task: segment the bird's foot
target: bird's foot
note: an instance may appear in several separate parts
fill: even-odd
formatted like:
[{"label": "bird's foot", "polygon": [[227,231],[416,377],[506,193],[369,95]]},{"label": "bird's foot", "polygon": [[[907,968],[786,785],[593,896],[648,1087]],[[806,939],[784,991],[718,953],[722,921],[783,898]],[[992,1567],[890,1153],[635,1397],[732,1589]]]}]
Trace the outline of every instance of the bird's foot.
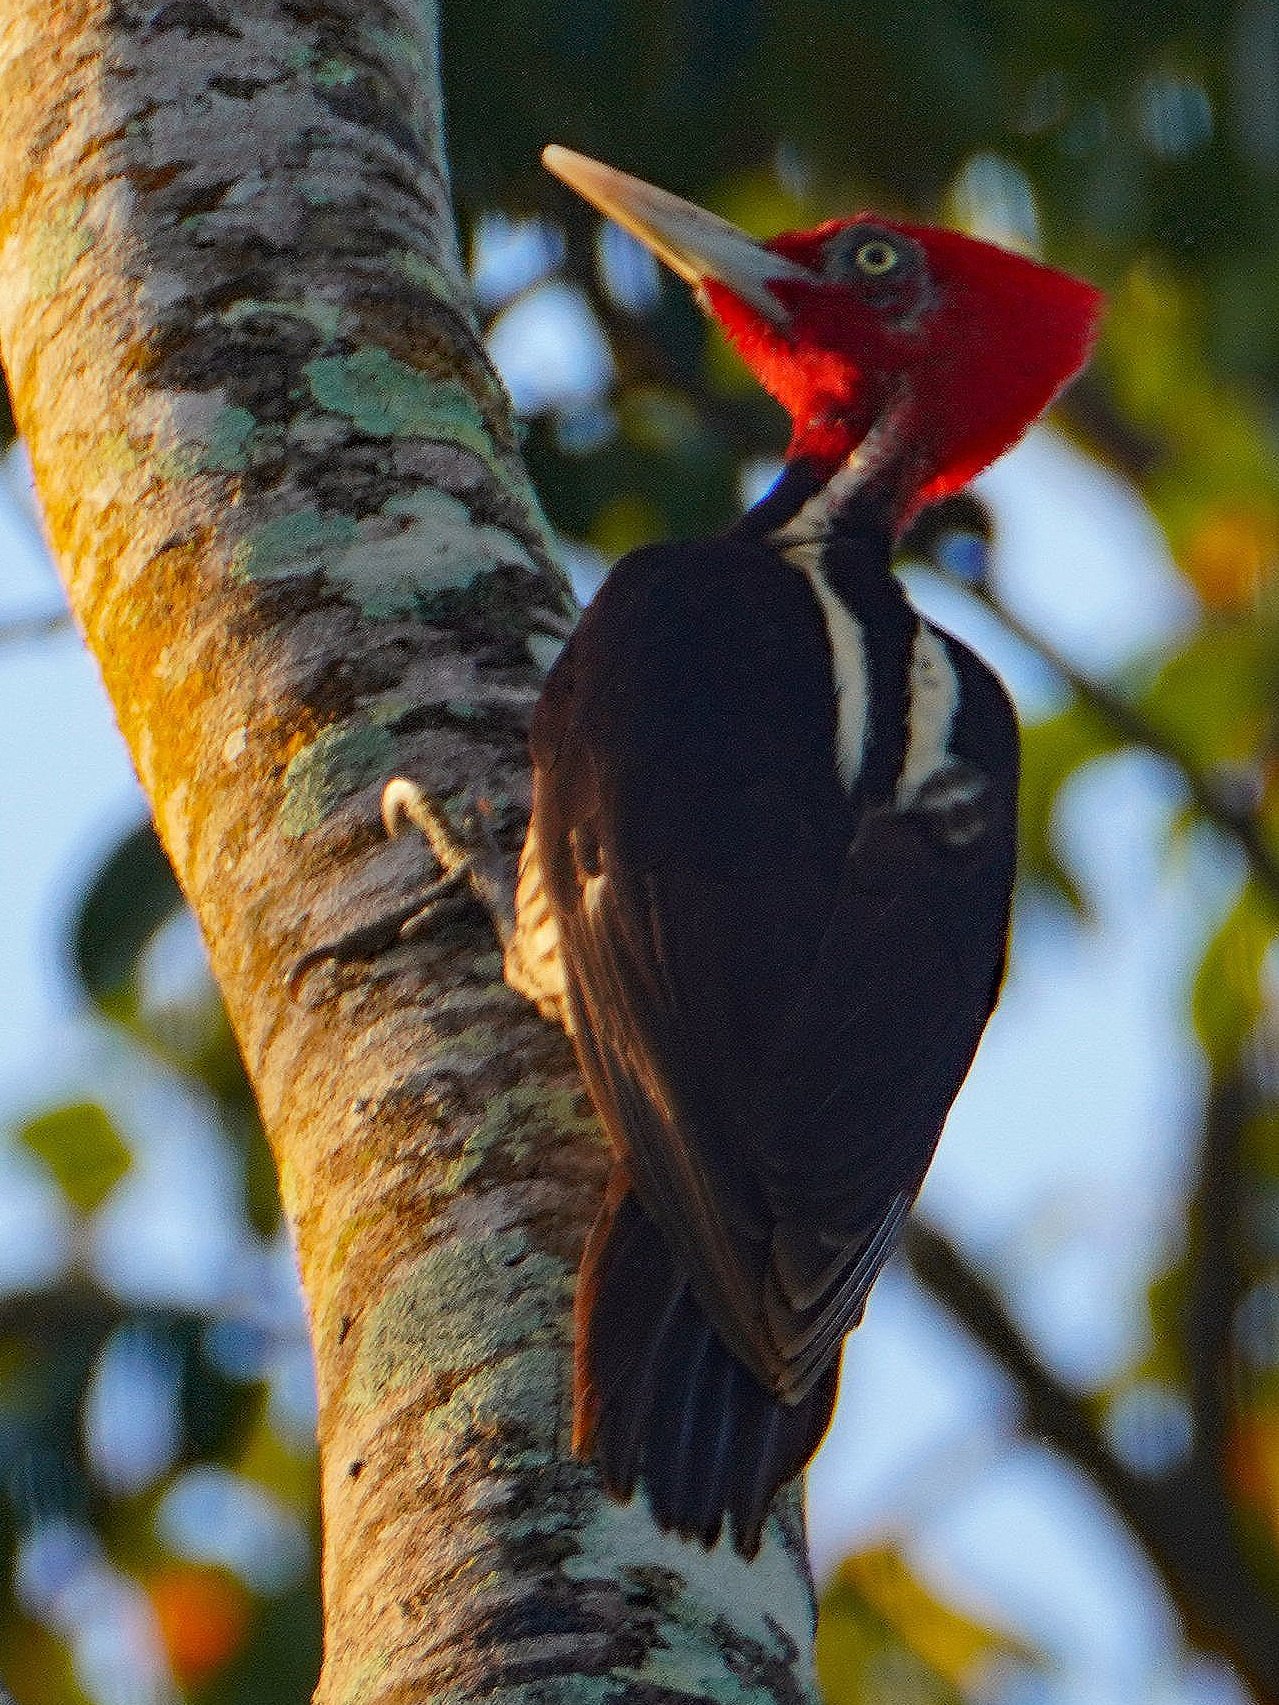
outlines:
[{"label": "bird's foot", "polygon": [[514,893],[492,826],[493,806],[479,797],[466,808],[462,835],[455,829],[447,814],[412,781],[396,776],[384,788],[381,805],[382,820],[388,837],[395,838],[409,825],[425,836],[441,874],[408,903],[311,950],[294,962],[287,975],[287,988],[295,997],[308,974],[320,963],[347,963],[372,959],[396,945],[418,938],[437,926],[445,917],[478,901],[489,915],[500,947],[505,948],[514,929]]},{"label": "bird's foot", "polygon": [[469,802],[463,818],[463,840],[446,814],[412,781],[399,776],[388,782],[382,797],[382,818],[388,836],[394,838],[409,824],[426,838],[443,874],[422,895],[420,909],[401,926],[400,934],[408,939],[429,928],[438,903],[454,891],[463,892],[465,884],[489,914],[499,945],[504,948],[514,930],[514,890],[493,828],[494,808],[490,801],[478,796]]}]

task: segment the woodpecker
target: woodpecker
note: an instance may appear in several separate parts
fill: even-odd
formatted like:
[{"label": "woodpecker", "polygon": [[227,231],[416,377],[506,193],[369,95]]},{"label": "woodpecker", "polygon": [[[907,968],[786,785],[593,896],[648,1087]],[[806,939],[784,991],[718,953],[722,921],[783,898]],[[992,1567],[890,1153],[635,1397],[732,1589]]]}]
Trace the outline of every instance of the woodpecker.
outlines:
[{"label": "woodpecker", "polygon": [[890,566],[896,539],[922,507],[962,486],[1020,436],[1088,360],[1103,300],[1091,285],[980,240],[865,213],[757,242],[706,210],[556,145],[544,164],[685,279],[792,423],[784,470],[773,490],[721,537],[638,549],[615,565],[552,669],[533,717],[533,815],[522,859],[507,975],[547,1008],[562,1003],[587,1086],[617,1156],[607,1196],[584,1253],[577,1292],[574,1445],[621,1500],[644,1488],[658,1524],[712,1547],[726,1525],[743,1555],[755,1555],[774,1494],[809,1461],[831,1420],[842,1345],[900,1236],[1004,978],[1014,864],[1019,732],[1005,688],[969,647],[917,614]]}]

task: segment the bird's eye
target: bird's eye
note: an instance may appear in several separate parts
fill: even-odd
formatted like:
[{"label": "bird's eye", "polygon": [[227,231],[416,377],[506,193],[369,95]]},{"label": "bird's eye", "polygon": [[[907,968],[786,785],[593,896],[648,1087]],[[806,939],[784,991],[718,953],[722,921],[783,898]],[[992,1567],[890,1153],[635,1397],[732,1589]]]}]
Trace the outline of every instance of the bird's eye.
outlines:
[{"label": "bird's eye", "polygon": [[857,223],[836,231],[823,254],[822,271],[832,283],[853,288],[876,311],[896,318],[916,310],[926,279],[925,255],[920,245],[908,235],[877,224]]},{"label": "bird's eye", "polygon": [[865,276],[878,279],[888,275],[899,263],[900,255],[892,245],[883,239],[876,238],[864,242],[856,251],[855,264]]}]

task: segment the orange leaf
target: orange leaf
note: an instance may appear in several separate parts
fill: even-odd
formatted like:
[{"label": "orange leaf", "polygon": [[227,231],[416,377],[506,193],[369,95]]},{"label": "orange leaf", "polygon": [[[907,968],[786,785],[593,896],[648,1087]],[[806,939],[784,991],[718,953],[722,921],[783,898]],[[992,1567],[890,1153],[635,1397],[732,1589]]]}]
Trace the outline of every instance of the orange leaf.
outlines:
[{"label": "orange leaf", "polygon": [[1235,506],[1214,510],[1204,517],[1186,544],[1185,568],[1208,608],[1225,611],[1245,611],[1253,605],[1263,581],[1272,573],[1279,555],[1279,520],[1268,508]]},{"label": "orange leaf", "polygon": [[148,1590],[173,1673],[182,1684],[198,1684],[224,1667],[239,1650],[246,1635],[251,1611],[245,1590],[219,1570],[178,1564],[152,1577]]}]

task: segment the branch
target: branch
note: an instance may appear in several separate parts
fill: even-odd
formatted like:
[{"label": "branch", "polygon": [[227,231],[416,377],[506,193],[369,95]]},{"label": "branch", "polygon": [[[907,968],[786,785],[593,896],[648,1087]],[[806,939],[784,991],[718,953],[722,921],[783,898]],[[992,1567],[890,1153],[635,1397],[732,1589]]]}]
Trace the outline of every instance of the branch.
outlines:
[{"label": "branch", "polygon": [[425,849],[383,839],[377,806],[388,777],[409,775],[444,815],[482,796],[512,866],[528,805],[525,721],[538,688],[544,612],[569,608],[464,287],[442,154],[433,8],[411,1],[67,0],[51,32],[45,0],[14,0],[0,17],[0,343],[68,597],[100,665],[170,858],[200,920],[277,1160],[312,1320],[319,1394],[325,1545],[325,1705],[535,1690],[549,1700],[644,1692],[670,1700],[713,1693],[760,1705],[811,1694],[812,1590],[793,1505],[773,1522],[756,1565],[660,1535],[639,1502],[620,1510],[567,1450],[572,1278],[607,1165],[565,1038],[504,987],[490,929],[478,913],[355,968],[314,970],[295,1001],[287,972],[308,950],[405,906],[432,875]]},{"label": "branch", "polygon": [[982,1274],[947,1240],[916,1218],[910,1227],[906,1245],[913,1272],[1015,1384],[1028,1432],[1054,1449],[1098,1487],[1156,1566],[1190,1636],[1201,1649],[1221,1655],[1233,1665],[1262,1705],[1279,1700],[1279,1607],[1242,1558],[1233,1515],[1214,1466],[1195,1453],[1189,1463],[1158,1479],[1138,1476],[1116,1457],[1100,1433],[1087,1403],[1050,1373]]},{"label": "branch", "polygon": [[17,646],[62,634],[71,631],[72,624],[69,612],[63,608],[44,612],[39,612],[0,618],[0,647]]},{"label": "branch", "polygon": [[916,1216],[911,1222],[906,1242],[912,1272],[989,1354],[1014,1383],[1023,1405],[1028,1432],[1045,1440],[1089,1476],[1124,1519],[1139,1532],[1146,1519],[1148,1485],[1124,1466],[1114,1455],[1096,1427],[1090,1407],[1051,1374],[982,1273],[948,1240]]},{"label": "branch", "polygon": [[1038,655],[1065,683],[1073,693],[1125,741],[1165,761],[1177,771],[1197,813],[1233,840],[1244,854],[1258,884],[1279,908],[1279,855],[1257,813],[1213,779],[1131,701],[1070,663],[1048,639],[1013,613],[991,591],[968,588],[1001,622],[1005,629]]},{"label": "branch", "polygon": [[1245,1286],[1241,1246],[1245,1211],[1241,1158],[1244,1125],[1256,1108],[1256,1097],[1241,1075],[1212,1083],[1207,1101],[1196,1185],[1187,1212],[1189,1239],[1187,1284],[1182,1326],[1182,1342],[1194,1423],[1193,1446],[1201,1471],[1221,1478],[1227,1461],[1233,1366],[1234,1323]]},{"label": "branch", "polygon": [[1127,478],[1137,484],[1149,477],[1173,449],[1165,436],[1157,436],[1146,428],[1136,426],[1115,406],[1108,388],[1095,370],[1090,369],[1072,384],[1060,407],[1068,428]]}]

